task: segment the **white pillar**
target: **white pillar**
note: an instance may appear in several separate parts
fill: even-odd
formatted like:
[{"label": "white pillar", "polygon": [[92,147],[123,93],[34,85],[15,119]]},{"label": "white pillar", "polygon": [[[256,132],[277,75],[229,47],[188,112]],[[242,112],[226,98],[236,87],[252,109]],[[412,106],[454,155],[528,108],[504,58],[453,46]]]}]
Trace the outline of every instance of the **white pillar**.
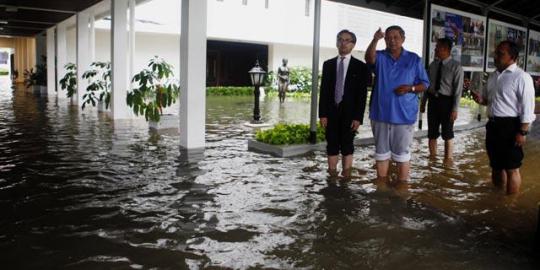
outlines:
[{"label": "white pillar", "polygon": [[89,41],[89,47],[90,61],[92,62],[96,61],[95,56],[95,17],[93,11],[90,13],[89,22],[89,32],[90,36]]},{"label": "white pillar", "polygon": [[128,45],[127,18],[128,2],[130,0],[111,0],[111,16],[112,20],[111,25],[111,66],[112,72],[111,107],[111,117],[114,119],[127,119],[132,118],[129,109],[126,103],[126,96],[129,85],[128,72],[128,53],[126,49]]},{"label": "white pillar", "polygon": [[310,130],[310,143],[315,144],[316,142],[317,120],[317,116],[318,112],[317,108],[318,92],[318,76],[319,66],[320,44],[320,34],[321,12],[321,0],[315,0],[314,11],[314,30],[313,41],[312,76],[312,82],[311,105]]},{"label": "white pillar", "polygon": [[181,92],[180,97],[180,146],[189,150],[204,149],[205,145],[205,119],[206,109],[205,94],[206,80],[207,16],[207,1],[193,0],[183,0],[181,10],[180,69]]},{"label": "white pillar", "polygon": [[57,86],[59,96],[65,97],[65,93],[60,95],[61,89],[60,81],[65,75],[66,71],[64,67],[67,63],[67,47],[66,26],[63,22],[57,25],[57,34],[56,38],[57,44],[56,50],[57,58],[57,67],[56,65],[57,73]]},{"label": "white pillar", "polygon": [[91,61],[91,56],[89,52],[90,50],[89,43],[90,45],[90,30],[88,25],[89,23],[90,14],[86,11],[77,13],[76,36],[76,45],[77,79],[77,94],[73,100],[75,105],[81,105],[83,101],[82,98],[86,91],[88,84],[87,80],[82,78],[83,73],[89,69]]},{"label": "white pillar", "polygon": [[56,70],[55,61],[56,57],[55,34],[55,27],[50,27],[52,28],[47,29],[46,44],[47,48],[46,56],[47,54],[47,89],[49,94],[53,93],[56,87],[56,83],[55,78]]},{"label": "white pillar", "polygon": [[134,69],[135,47],[135,41],[136,37],[135,32],[136,34],[135,25],[135,8],[136,4],[135,0],[129,0],[129,74],[128,72],[130,80],[135,74],[134,73]]}]

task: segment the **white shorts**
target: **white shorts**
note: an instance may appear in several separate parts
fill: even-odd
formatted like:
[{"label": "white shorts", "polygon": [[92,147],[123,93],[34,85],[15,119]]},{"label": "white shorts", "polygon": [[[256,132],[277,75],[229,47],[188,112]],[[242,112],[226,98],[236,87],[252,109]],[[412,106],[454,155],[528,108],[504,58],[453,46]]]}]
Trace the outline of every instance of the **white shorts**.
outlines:
[{"label": "white shorts", "polygon": [[375,155],[375,160],[380,161],[389,160],[390,158],[396,162],[407,162],[411,160],[410,147],[414,134],[414,124],[409,125],[405,124],[400,125],[374,121],[372,119],[371,126],[376,146]]}]

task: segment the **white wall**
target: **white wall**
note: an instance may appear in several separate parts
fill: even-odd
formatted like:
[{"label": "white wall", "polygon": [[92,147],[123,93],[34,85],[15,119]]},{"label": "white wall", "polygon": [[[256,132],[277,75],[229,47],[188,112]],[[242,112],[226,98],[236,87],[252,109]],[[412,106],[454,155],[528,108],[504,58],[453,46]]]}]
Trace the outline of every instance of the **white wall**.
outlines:
[{"label": "white wall", "polygon": [[76,28],[74,27],[68,27],[66,31],[67,57],[67,63],[76,63]]},{"label": "white wall", "polygon": [[[164,59],[175,68],[174,74],[177,79],[179,75],[179,67],[180,55],[179,57],[180,36],[178,35],[151,33],[145,33],[137,32],[136,35],[135,54],[134,65],[134,72],[138,73],[142,69],[147,67],[149,60],[156,55]],[[103,29],[96,29],[96,61],[110,61],[110,31]]]},{"label": "white wall", "polygon": [[[269,63],[268,68],[271,70],[277,71],[277,69],[282,63],[282,59],[284,58],[288,59],[288,67],[295,67],[302,66],[312,68],[312,47],[310,46],[289,45],[283,44],[271,44],[269,47]],[[319,55],[320,57],[319,68],[322,68],[323,62],[326,60],[337,56],[337,48],[321,48]],[[355,49],[352,54],[357,58],[363,60],[364,56],[364,52]]]}]

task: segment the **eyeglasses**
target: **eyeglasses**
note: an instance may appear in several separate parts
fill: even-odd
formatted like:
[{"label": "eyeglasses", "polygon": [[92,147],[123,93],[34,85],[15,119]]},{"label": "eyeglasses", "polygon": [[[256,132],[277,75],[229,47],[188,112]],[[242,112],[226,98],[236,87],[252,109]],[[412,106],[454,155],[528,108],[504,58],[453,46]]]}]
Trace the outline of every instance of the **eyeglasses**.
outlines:
[{"label": "eyeglasses", "polygon": [[338,43],[342,43],[344,44],[353,42],[353,40],[351,39],[340,39],[342,38],[338,39],[337,40]]}]

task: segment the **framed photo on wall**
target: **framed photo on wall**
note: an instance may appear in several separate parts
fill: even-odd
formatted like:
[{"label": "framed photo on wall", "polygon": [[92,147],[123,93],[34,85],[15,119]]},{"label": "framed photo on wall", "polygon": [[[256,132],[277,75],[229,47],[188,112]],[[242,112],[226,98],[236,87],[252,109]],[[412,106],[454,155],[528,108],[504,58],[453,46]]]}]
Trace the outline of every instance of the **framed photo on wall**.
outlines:
[{"label": "framed photo on wall", "polygon": [[510,24],[492,19],[489,19],[488,36],[487,58],[486,67],[486,71],[491,71],[495,70],[494,59],[494,54],[496,47],[501,41],[508,40],[514,41],[518,45],[519,49],[519,54],[517,64],[521,68],[525,69],[525,61],[527,38],[527,28],[519,26]]},{"label": "framed photo on wall", "polygon": [[527,56],[527,60],[526,71],[530,74],[534,76],[540,76],[540,32],[535,31],[533,30],[529,30],[529,34],[527,50],[528,51]]},{"label": "framed photo on wall", "polygon": [[485,63],[484,58],[485,33],[486,17],[441,6],[432,4],[431,11],[430,30],[431,28],[429,47],[429,62],[433,61],[436,42],[439,38],[450,38],[453,42],[453,46],[451,54],[453,59],[462,63],[464,71],[483,71]]}]

